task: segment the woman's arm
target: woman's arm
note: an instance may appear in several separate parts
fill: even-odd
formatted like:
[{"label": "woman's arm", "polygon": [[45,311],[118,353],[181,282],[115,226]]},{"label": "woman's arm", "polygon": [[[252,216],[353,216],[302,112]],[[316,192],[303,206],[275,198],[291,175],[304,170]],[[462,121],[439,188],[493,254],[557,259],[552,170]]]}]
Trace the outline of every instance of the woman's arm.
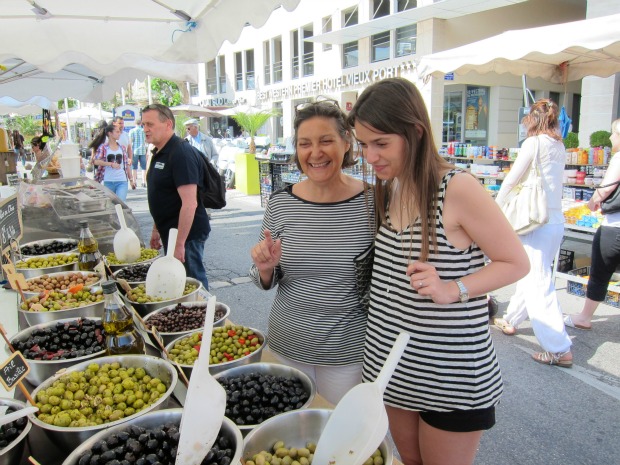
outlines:
[{"label": "woman's arm", "polygon": [[[620,151],[613,156],[601,184],[605,186],[614,182],[620,180]],[[595,191],[588,203],[588,206],[591,211],[595,211],[600,209],[601,203],[603,201],[616,189],[617,185],[615,184],[607,187],[595,189]]]},{"label": "woman's arm", "polygon": [[535,156],[537,139],[536,137],[530,137],[525,140],[514,163],[506,177],[502,182],[500,190],[496,198],[496,202],[501,205],[507,195],[519,182],[528,171]]}]

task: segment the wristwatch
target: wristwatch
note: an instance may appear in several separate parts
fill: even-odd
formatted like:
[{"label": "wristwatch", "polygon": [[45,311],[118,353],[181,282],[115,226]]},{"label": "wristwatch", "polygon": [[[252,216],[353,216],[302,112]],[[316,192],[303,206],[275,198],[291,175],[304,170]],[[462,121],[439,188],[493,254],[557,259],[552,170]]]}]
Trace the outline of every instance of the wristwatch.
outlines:
[{"label": "wristwatch", "polygon": [[455,282],[457,284],[459,291],[459,302],[464,303],[468,301],[469,297],[468,289],[466,287],[462,282],[460,279],[456,279]]}]

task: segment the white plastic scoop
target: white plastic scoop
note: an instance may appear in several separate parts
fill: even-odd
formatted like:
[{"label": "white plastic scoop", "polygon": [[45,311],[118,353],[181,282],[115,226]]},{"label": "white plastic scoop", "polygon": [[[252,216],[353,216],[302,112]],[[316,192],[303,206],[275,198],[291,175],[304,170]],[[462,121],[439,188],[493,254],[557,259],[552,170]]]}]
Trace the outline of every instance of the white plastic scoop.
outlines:
[{"label": "white plastic scoop", "polygon": [[320,465],[362,465],[379,446],[386,435],[388,430],[388,420],[383,400],[383,393],[405,349],[409,339],[409,335],[405,333],[400,333],[395,342],[375,382],[360,384],[351,389],[339,402],[330,417],[318,441],[313,460],[313,464]]},{"label": "white plastic scoop", "polygon": [[0,416],[0,427],[6,424],[33,413],[37,412],[40,408],[33,406],[18,410],[7,415]]},{"label": "white plastic scoop", "polygon": [[226,392],[216,379],[209,373],[210,351],[216,303],[216,296],[211,296],[208,301],[200,352],[194,365],[184,406],[180,427],[180,435],[176,459],[176,465],[200,465],[203,460],[215,442],[224,418],[226,402]]},{"label": "white plastic scoop", "polygon": [[170,228],[169,233],[167,252],[166,256],[156,259],[149,268],[146,278],[146,294],[153,297],[160,297],[165,300],[174,299],[181,297],[185,288],[186,278],[186,271],[183,265],[178,259],[174,257],[174,251],[178,233],[178,229]]},{"label": "white plastic scoop", "polygon": [[127,227],[122,206],[118,203],[115,207],[121,228],[115,235],[113,242],[113,248],[116,256],[121,262],[130,263],[136,262],[140,257],[140,241],[135,232]]}]

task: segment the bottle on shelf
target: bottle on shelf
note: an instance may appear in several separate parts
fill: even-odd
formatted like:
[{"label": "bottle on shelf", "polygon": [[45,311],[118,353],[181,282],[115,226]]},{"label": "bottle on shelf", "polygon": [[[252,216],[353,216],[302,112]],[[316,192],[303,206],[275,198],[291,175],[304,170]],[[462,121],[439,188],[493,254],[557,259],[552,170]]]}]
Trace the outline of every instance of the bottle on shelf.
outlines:
[{"label": "bottle on shelf", "polygon": [[89,228],[88,223],[85,219],[79,222],[81,229],[78,244],[79,257],[78,260],[78,266],[80,271],[93,271],[102,261],[102,256],[98,248],[98,243],[92,234]]},{"label": "bottle on shelf", "polygon": [[113,355],[140,354],[145,354],[145,346],[143,338],[135,326],[132,314],[119,295],[116,282],[110,280],[103,283],[102,285],[104,296],[104,311],[102,323],[106,336],[107,355]]}]

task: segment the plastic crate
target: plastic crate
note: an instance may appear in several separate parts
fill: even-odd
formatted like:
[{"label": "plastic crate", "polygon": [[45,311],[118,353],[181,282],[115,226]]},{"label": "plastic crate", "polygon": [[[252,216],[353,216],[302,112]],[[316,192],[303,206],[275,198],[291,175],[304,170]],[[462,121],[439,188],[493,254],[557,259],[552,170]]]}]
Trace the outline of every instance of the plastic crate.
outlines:
[{"label": "plastic crate", "polygon": [[[573,281],[569,279],[567,282],[567,293],[581,297],[585,297],[586,294],[587,284],[581,281],[588,281],[584,276],[589,276],[590,268],[589,266],[568,271],[568,274],[580,279],[580,281]],[[613,291],[608,291],[604,301],[604,303],[617,308],[620,308],[620,294]],[[620,281],[620,274],[616,273],[612,276],[612,281]]]},{"label": "plastic crate", "polygon": [[573,268],[574,256],[574,251],[562,249],[560,249],[560,252],[556,266],[556,270],[560,272],[566,273],[570,272]]}]

